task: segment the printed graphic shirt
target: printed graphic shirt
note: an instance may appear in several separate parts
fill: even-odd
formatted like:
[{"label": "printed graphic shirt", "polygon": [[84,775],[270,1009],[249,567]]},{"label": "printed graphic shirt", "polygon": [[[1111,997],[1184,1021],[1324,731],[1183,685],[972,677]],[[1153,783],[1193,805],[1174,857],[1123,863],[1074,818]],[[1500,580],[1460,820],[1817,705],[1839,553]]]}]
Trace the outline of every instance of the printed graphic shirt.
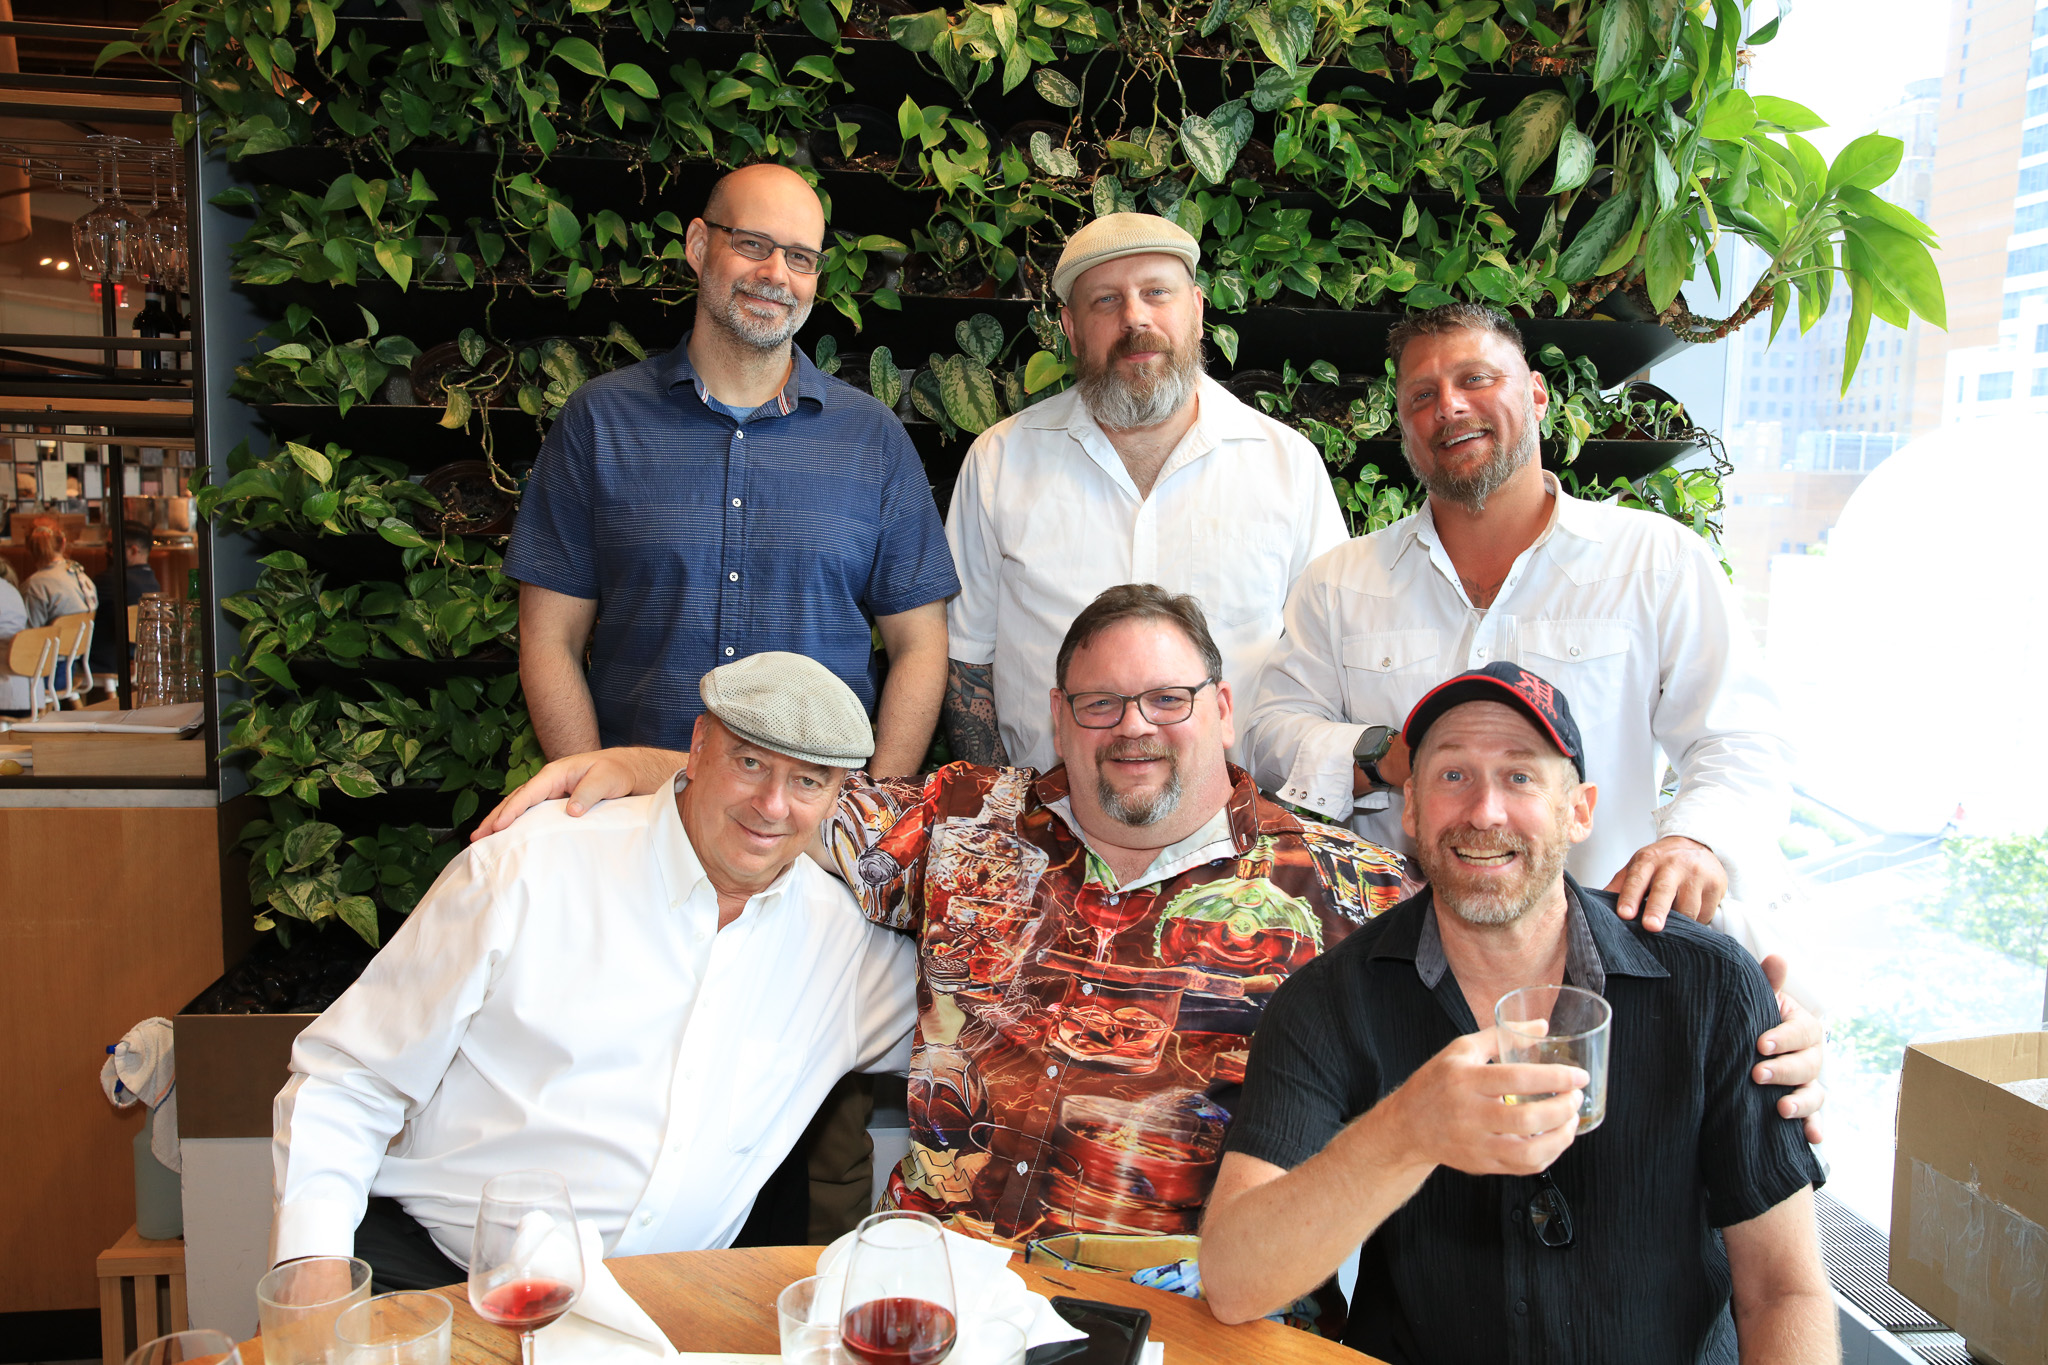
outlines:
[{"label": "printed graphic shirt", "polygon": [[1161,854],[1143,876],[1123,886],[1084,842],[1069,808],[1067,772],[952,764],[924,781],[852,779],[827,832],[830,852],[869,919],[909,932],[918,941],[918,1029],[909,1074],[910,1152],[889,1179],[884,1205],[931,1212],[956,1230],[1014,1246],[1067,1231],[1175,1237],[1193,1234],[1213,1181],[1252,1034],[1268,1000],[1288,975],[1412,890],[1400,858],[1337,827],[1304,823],[1261,795],[1242,769],[1219,818]]}]

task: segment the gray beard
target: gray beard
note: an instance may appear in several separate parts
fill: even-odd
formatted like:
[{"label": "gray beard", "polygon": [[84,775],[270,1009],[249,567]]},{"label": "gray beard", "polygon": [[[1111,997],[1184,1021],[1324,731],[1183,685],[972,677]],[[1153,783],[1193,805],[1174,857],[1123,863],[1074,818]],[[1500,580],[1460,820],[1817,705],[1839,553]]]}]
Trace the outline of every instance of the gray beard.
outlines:
[{"label": "gray beard", "polygon": [[[736,289],[731,289],[720,303],[703,300],[702,310],[714,323],[747,345],[761,351],[773,351],[787,345],[806,320],[811,310],[809,305],[794,308],[780,325],[764,324],[745,312],[738,301]],[[797,303],[796,295],[785,291],[779,295],[757,285],[749,291],[759,297],[793,305]]]},{"label": "gray beard", "polygon": [[[1516,922],[1538,905],[1561,877],[1568,843],[1560,829],[1559,836],[1531,866],[1521,894],[1465,894],[1458,884],[1463,866],[1447,848],[1417,846],[1417,860],[1431,889],[1434,903],[1469,924],[1481,927],[1498,927]],[[1531,852],[1526,842],[1516,841],[1515,848],[1526,856]]]},{"label": "gray beard", "polygon": [[1501,488],[1530,460],[1537,456],[1540,438],[1539,429],[1533,409],[1533,397],[1524,402],[1522,437],[1513,447],[1498,446],[1492,459],[1468,476],[1456,476],[1439,469],[1433,474],[1424,474],[1404,437],[1401,451],[1411,470],[1428,495],[1463,507],[1475,514],[1483,512],[1486,500]]},{"label": "gray beard", "polygon": [[1110,431],[1151,427],[1169,420],[1194,396],[1202,371],[1200,334],[1198,330],[1193,338],[1176,339],[1166,370],[1155,379],[1126,380],[1114,370],[1115,352],[1101,365],[1083,360],[1077,385],[1084,405],[1097,424]]},{"label": "gray beard", "polygon": [[1176,762],[1165,786],[1154,794],[1126,795],[1112,788],[1105,774],[1098,773],[1098,798],[1104,810],[1111,818],[1128,827],[1139,828],[1153,825],[1170,817],[1176,810],[1183,794],[1183,786]]}]

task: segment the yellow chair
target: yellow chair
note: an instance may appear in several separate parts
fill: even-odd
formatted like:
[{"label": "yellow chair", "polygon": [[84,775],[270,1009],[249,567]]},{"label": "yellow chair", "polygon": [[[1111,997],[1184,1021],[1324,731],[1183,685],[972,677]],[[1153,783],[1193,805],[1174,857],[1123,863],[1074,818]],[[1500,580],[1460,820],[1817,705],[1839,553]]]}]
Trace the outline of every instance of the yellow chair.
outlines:
[{"label": "yellow chair", "polygon": [[13,636],[7,663],[11,673],[31,678],[31,719],[39,719],[46,706],[55,710],[55,675],[60,646],[60,631],[55,625],[22,630]]},{"label": "yellow chair", "polygon": [[89,612],[60,615],[50,623],[59,633],[59,657],[56,672],[57,687],[55,698],[57,702],[72,701],[83,705],[83,698],[95,685],[88,658],[95,614]]}]

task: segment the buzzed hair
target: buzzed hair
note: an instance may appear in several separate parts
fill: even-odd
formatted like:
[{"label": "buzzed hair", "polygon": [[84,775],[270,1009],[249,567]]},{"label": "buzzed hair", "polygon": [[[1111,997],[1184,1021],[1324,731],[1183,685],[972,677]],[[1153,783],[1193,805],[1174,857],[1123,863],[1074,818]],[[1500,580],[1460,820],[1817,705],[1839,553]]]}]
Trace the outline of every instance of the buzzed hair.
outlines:
[{"label": "buzzed hair", "polygon": [[1105,590],[1074,619],[1056,655],[1056,684],[1063,692],[1072,655],[1110,627],[1127,620],[1164,621],[1180,629],[1199,654],[1209,675],[1221,679],[1224,670],[1221,655],[1207,626],[1199,601],[1190,594],[1174,594],[1153,584],[1123,584]]},{"label": "buzzed hair", "polygon": [[[723,220],[726,216],[722,205],[727,192],[727,182],[734,176],[761,166],[770,166],[787,171],[810,189],[815,197],[817,189],[798,172],[778,162],[752,162],[721,175],[714,183],[706,199],[699,216],[708,220]],[[820,208],[822,213],[823,204],[821,199]],[[727,226],[746,226],[729,224]]]},{"label": "buzzed hair", "polygon": [[1401,355],[1407,344],[1420,337],[1461,330],[1490,332],[1512,343],[1518,353],[1527,356],[1522,334],[1507,315],[1486,304],[1473,302],[1452,302],[1409,315],[1389,331],[1386,340],[1386,350],[1398,373]]}]

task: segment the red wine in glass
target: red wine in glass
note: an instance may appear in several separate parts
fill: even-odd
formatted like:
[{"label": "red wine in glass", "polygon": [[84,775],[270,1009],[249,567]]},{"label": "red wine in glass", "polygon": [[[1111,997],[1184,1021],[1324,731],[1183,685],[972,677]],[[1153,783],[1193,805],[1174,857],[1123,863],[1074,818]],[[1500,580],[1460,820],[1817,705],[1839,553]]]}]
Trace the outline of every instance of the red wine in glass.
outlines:
[{"label": "red wine in glass", "polygon": [[954,1314],[946,1308],[925,1300],[903,1297],[887,1297],[864,1302],[845,1314],[842,1324],[842,1344],[846,1351],[867,1365],[933,1365],[945,1359],[955,1343],[956,1329]]},{"label": "red wine in glass", "polygon": [[501,1326],[517,1331],[537,1331],[550,1325],[566,1313],[576,1298],[576,1288],[558,1280],[526,1279],[503,1285],[484,1295],[476,1306],[480,1315]]}]

